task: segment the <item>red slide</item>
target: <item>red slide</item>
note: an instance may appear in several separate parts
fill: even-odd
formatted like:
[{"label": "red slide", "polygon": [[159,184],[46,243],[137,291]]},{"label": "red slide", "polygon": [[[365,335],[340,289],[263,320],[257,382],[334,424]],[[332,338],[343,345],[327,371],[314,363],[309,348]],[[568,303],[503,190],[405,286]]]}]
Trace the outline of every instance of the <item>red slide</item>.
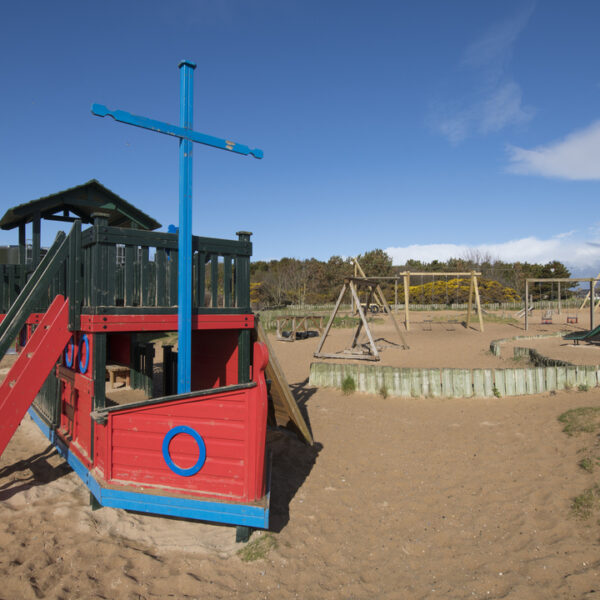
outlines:
[{"label": "red slide", "polygon": [[65,347],[71,335],[68,328],[68,300],[61,295],[57,295],[32,335],[0,387],[0,455],[2,454],[23,418]]}]

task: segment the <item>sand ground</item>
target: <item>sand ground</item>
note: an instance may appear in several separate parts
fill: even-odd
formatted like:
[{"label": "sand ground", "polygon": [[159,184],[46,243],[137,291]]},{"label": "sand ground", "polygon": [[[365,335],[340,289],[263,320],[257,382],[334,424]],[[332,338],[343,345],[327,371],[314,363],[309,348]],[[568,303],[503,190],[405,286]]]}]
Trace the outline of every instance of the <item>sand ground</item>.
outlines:
[{"label": "sand ground", "polygon": [[[570,500],[598,478],[577,467],[581,449],[594,441],[591,437],[566,437],[557,418],[565,410],[585,405],[600,406],[598,390],[496,399],[402,399],[356,394],[346,397],[336,390],[307,388],[308,367],[318,340],[314,338],[293,343],[273,342],[279,358],[312,429],[317,444],[310,449],[286,431],[271,433],[274,452],[271,533],[276,544],[264,559],[244,563],[237,554],[234,528],[141,515],[107,508],[92,512],[86,489],[53,450],[27,416],[0,461],[0,599],[29,598],[118,598],[135,599],[174,598],[387,598],[396,599],[445,598],[578,599],[600,597],[600,528],[596,517],[583,522],[570,516]],[[523,334],[518,325],[486,323],[486,333],[434,325],[431,332],[416,323],[407,336],[411,350],[385,349],[383,363],[410,366],[505,366],[512,353],[497,359],[488,353],[489,340]],[[583,351],[566,348],[560,339],[545,342],[547,352],[570,352],[585,364],[596,364],[595,347]],[[339,330],[330,343],[343,345],[351,338],[351,330]],[[266,536],[255,532],[253,540]]]}]

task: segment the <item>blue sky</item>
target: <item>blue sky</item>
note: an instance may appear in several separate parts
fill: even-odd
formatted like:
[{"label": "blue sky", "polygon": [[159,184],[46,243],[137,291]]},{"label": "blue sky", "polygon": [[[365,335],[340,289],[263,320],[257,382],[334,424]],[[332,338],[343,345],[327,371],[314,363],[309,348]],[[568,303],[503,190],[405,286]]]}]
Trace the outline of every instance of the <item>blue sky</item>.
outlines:
[{"label": "blue sky", "polygon": [[[263,0],[109,1],[3,2],[0,23],[1,120],[0,153],[0,210],[95,178],[167,226],[178,221],[178,155],[177,140],[90,115],[92,102],[173,123],[179,120],[179,60],[195,60],[194,129],[265,150],[264,161],[194,145],[194,234],[232,238],[238,229],[254,231],[254,258],[350,256],[378,247],[386,249],[398,263],[408,258],[437,259],[460,256],[472,248],[509,260],[547,261],[555,258],[595,275],[600,266],[600,222],[595,210],[600,183],[600,48],[597,25],[600,20],[600,2],[456,1],[388,2]],[[0,244],[17,243],[15,231],[0,233]],[[43,231],[45,245],[52,241],[56,229],[49,223]]]}]

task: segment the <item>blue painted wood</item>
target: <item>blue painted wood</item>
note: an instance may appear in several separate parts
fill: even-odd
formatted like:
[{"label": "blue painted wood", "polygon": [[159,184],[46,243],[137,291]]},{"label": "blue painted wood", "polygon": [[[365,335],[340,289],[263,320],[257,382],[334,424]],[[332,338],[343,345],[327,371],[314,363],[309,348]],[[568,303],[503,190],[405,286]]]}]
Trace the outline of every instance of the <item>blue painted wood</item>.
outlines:
[{"label": "blue painted wood", "polygon": [[193,70],[197,67],[193,62],[185,60],[179,64],[180,72],[180,127],[119,110],[111,110],[100,104],[92,104],[91,113],[100,117],[109,116],[120,122],[180,138],[179,229],[178,304],[178,393],[188,393],[191,388],[191,317],[192,295],[192,236],[191,232],[192,214],[192,141],[244,155],[251,155],[259,159],[263,158],[263,152],[231,141],[192,131],[193,103]]},{"label": "blue painted wood", "polygon": [[28,413],[43,433],[56,448],[58,453],[64,458],[98,501],[103,506],[156,514],[180,517],[197,520],[267,529],[269,524],[270,478],[267,476],[267,492],[264,506],[222,502],[218,502],[187,498],[181,498],[105,488],[95,479],[79,459],[71,453],[66,445],[40,417],[34,409],[30,408]]},{"label": "blue painted wood", "polygon": [[[192,274],[191,268],[192,250],[192,142],[186,138],[181,138],[179,144],[179,230],[178,234],[179,252],[178,281],[178,360],[177,387],[179,395],[191,391],[191,332]],[[193,72],[197,65],[188,61],[182,61],[179,66],[180,70],[180,127],[186,130],[193,130]]]},{"label": "blue painted wood", "polygon": [[102,117],[109,116],[115,120],[123,123],[184,139],[243,155],[251,155],[258,159],[262,159],[264,155],[263,150],[256,148],[252,149],[245,145],[186,129],[159,121],[136,115],[120,110],[110,110],[106,106],[95,103],[92,105],[91,112],[96,116]]}]

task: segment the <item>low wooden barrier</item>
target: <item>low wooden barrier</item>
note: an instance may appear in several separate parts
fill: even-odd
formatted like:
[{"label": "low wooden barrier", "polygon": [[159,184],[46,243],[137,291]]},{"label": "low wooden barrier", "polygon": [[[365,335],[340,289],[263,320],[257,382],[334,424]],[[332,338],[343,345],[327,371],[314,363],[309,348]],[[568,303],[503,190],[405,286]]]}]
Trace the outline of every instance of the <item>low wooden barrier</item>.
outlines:
[{"label": "low wooden barrier", "polygon": [[310,368],[309,386],[341,388],[343,380],[350,377],[354,380],[356,391],[400,397],[437,397],[456,398],[528,395],[574,388],[580,386],[591,388],[600,385],[600,366],[554,366],[523,368],[489,369],[451,369],[401,368],[385,366],[361,364],[343,364],[319,362],[312,362]]},{"label": "low wooden barrier", "polygon": [[[306,334],[312,329],[316,329],[321,336],[323,332],[323,315],[289,315],[275,318],[276,322],[277,336],[277,340],[292,342],[304,336],[296,336],[297,333]],[[284,332],[289,330],[289,335],[285,337]]]}]

